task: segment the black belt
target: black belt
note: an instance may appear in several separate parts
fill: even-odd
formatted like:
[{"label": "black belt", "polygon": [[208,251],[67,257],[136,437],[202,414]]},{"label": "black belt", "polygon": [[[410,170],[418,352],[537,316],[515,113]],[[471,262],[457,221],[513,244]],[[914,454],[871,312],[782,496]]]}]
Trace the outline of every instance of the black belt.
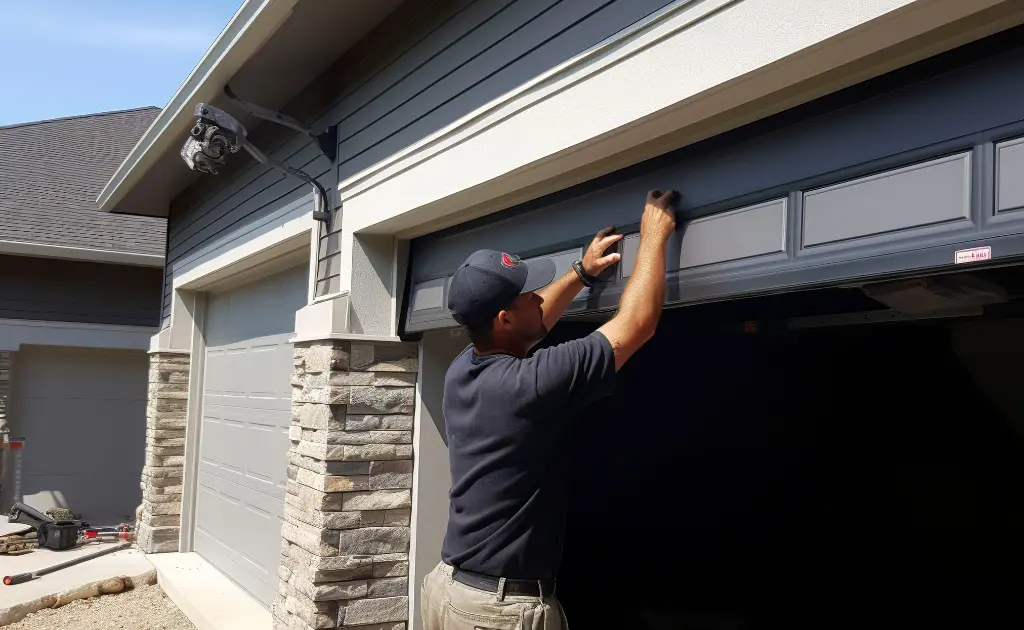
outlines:
[{"label": "black belt", "polygon": [[[545,597],[553,595],[555,591],[556,581],[551,580],[504,579],[504,596],[521,596],[540,597],[542,592]],[[497,593],[499,589],[500,578],[453,567],[453,579],[460,583],[480,590]]]}]

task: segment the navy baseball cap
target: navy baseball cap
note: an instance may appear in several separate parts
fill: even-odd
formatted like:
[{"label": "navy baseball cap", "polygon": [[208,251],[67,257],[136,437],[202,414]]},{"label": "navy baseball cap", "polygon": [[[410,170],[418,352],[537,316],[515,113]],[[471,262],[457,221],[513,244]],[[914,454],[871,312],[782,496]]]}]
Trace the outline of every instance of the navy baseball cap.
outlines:
[{"label": "navy baseball cap", "polygon": [[528,264],[517,256],[493,250],[479,250],[471,255],[455,272],[449,288],[448,309],[457,322],[467,326],[481,325],[489,321],[514,301],[518,295],[535,291],[549,284],[554,280],[556,271],[553,261],[547,258],[538,259]]}]

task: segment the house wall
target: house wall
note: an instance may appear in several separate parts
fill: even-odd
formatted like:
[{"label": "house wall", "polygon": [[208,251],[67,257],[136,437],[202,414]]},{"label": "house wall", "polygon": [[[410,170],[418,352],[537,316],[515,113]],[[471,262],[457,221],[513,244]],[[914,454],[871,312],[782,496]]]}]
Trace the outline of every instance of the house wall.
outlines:
[{"label": "house wall", "polygon": [[[411,0],[344,56],[285,110],[315,120],[320,125],[338,125],[339,157],[332,165],[306,136],[264,125],[252,133],[252,141],[273,156],[292,166],[306,170],[331,191],[337,183],[438,130],[541,73],[561,63],[666,4],[668,0],[447,0],[440,2]],[[173,275],[183,260],[245,225],[259,222],[310,191],[302,182],[240,157],[220,175],[206,177],[172,202],[168,226],[167,277],[164,284],[163,321],[166,326],[172,302]],[[316,295],[334,294],[339,290],[338,233],[324,237]]]},{"label": "house wall", "polygon": [[[15,436],[30,439],[33,446],[24,452],[22,496],[15,498],[11,469],[3,483],[7,487],[0,511],[17,499],[43,509],[67,499],[75,509],[95,522],[125,520],[139,500],[129,471],[141,461],[142,427],[128,420],[135,412],[141,415],[146,394],[144,352],[158,323],[161,271],[158,267],[126,265],[0,254],[0,434],[6,428]],[[90,450],[62,453],[75,439],[67,437],[83,426],[82,421],[101,427],[112,423],[120,426],[106,442],[107,451],[117,456],[104,461],[89,457]],[[109,393],[102,389],[108,382],[117,384]],[[95,492],[99,478],[107,491]],[[11,380],[12,370],[19,376]]]},{"label": "house wall", "polygon": [[[860,3],[794,1],[676,2],[677,11],[616,39],[615,49],[589,52],[562,68],[559,64],[613,34],[662,4],[637,2],[411,0],[341,59],[284,111],[301,118],[339,124],[339,159],[332,165],[303,137],[264,124],[250,135],[253,142],[293,166],[306,169],[333,192],[343,178],[344,217],[323,240],[316,295],[352,290],[352,296],[312,304],[298,314],[288,494],[289,518],[283,534],[280,597],[274,610],[278,627],[302,628],[381,624],[400,630],[411,615],[406,594],[417,586],[407,562],[429,565],[431,540],[444,528],[439,511],[408,514],[414,447],[417,473],[431,496],[440,495],[436,479],[442,479],[440,432],[413,434],[408,415],[417,404],[409,378],[415,353],[394,338],[405,255],[400,241],[538,197],[538,181],[557,190],[646,158],[630,151],[638,144],[704,121],[710,111],[751,104],[745,123],[828,92],[868,77],[854,72],[807,87],[800,83],[963,16],[916,16],[920,32],[891,28],[867,38],[859,27],[884,23],[903,6],[950,7],[952,2],[873,1]],[[176,303],[173,332],[182,318],[184,335],[166,335],[171,349],[193,352],[192,386],[186,406],[151,392],[150,406],[184,414],[193,423],[202,357],[184,298],[187,282],[176,295],[175,280],[191,258],[207,250],[232,251],[234,235],[258,225],[268,229],[310,190],[277,172],[239,159],[217,176],[206,176],[172,202],[163,311],[165,325]],[[609,138],[626,136],[666,108],[703,101],[718,103],[676,117],[613,148]],[[436,405],[442,357],[433,354],[418,363],[432,369],[419,380],[424,406]],[[784,60],[807,71],[746,82],[745,76]],[[179,434],[153,460],[173,480]],[[802,88],[761,111],[752,106],[774,89]],[[380,369],[365,357],[395,353],[406,363],[399,369]],[[692,137],[674,136],[671,148],[678,148],[727,129],[707,126]],[[173,497],[159,527],[191,527],[178,517]],[[834,55],[807,55],[810,49],[841,40],[849,45]],[[505,96],[548,70],[558,70],[557,79]],[[196,457],[196,431],[186,431],[184,462]],[[328,332],[303,324],[324,312],[331,321]],[[459,113],[474,117],[468,136],[448,132],[462,124]],[[349,236],[349,261],[336,255]],[[410,550],[411,538],[423,533],[423,547]],[[436,135],[444,135],[443,148],[428,147]],[[572,9],[579,17],[574,22],[558,12]],[[173,548],[171,537],[148,542]],[[548,167],[570,153],[575,161]],[[909,64],[894,54],[885,64]],[[645,89],[659,81],[655,100]],[[534,19],[512,12],[531,8]],[[731,129],[743,123],[715,121]],[[409,148],[399,161],[387,159]],[[602,161],[612,155],[619,166]]]},{"label": "house wall", "polygon": [[136,326],[156,326],[158,322],[161,273],[160,268],[120,265],[19,256],[0,256],[0,319],[55,321]]}]

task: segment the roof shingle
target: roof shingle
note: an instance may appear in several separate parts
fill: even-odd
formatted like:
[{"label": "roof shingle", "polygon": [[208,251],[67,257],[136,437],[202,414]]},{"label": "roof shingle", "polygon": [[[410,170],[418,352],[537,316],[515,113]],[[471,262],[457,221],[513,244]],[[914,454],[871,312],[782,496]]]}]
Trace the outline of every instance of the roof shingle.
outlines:
[{"label": "roof shingle", "polygon": [[164,219],[100,213],[94,201],[104,185],[160,111],[156,106],[136,109],[50,120],[0,127],[0,240],[5,240],[156,255],[164,255],[166,223]]}]

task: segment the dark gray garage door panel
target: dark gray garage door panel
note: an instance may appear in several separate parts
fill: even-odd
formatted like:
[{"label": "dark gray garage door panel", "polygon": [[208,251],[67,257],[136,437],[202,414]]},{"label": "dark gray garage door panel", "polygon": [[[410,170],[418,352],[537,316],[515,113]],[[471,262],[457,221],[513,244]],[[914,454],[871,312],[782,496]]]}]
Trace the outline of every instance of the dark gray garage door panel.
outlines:
[{"label": "dark gray garage door panel", "polygon": [[935,224],[969,220],[971,207],[971,160],[968,152],[807,192],[804,196],[803,243],[805,247],[853,240]]},{"label": "dark gray garage door panel", "polygon": [[445,276],[417,284],[414,288],[411,305],[412,312],[421,312],[440,309],[445,305],[445,295],[446,285],[449,279]]},{"label": "dark gray garage door panel", "polygon": [[1024,138],[1019,138],[996,145],[997,168],[996,209],[998,213],[1006,213],[1024,209]]},{"label": "dark gray garage door panel", "polygon": [[292,349],[288,340],[293,336],[295,311],[307,303],[307,266],[302,266],[210,298],[206,329],[207,342],[198,483],[195,542],[196,550],[268,607],[276,592],[279,549],[287,469],[288,429],[290,425]]},{"label": "dark gray garage door panel", "polygon": [[[666,263],[666,271],[697,268],[719,263],[758,258],[786,252],[787,200],[781,199],[695,220],[684,225],[667,247],[669,259]],[[639,246],[639,235],[630,235],[623,240],[622,253],[622,277],[628,278],[632,273]]]}]

